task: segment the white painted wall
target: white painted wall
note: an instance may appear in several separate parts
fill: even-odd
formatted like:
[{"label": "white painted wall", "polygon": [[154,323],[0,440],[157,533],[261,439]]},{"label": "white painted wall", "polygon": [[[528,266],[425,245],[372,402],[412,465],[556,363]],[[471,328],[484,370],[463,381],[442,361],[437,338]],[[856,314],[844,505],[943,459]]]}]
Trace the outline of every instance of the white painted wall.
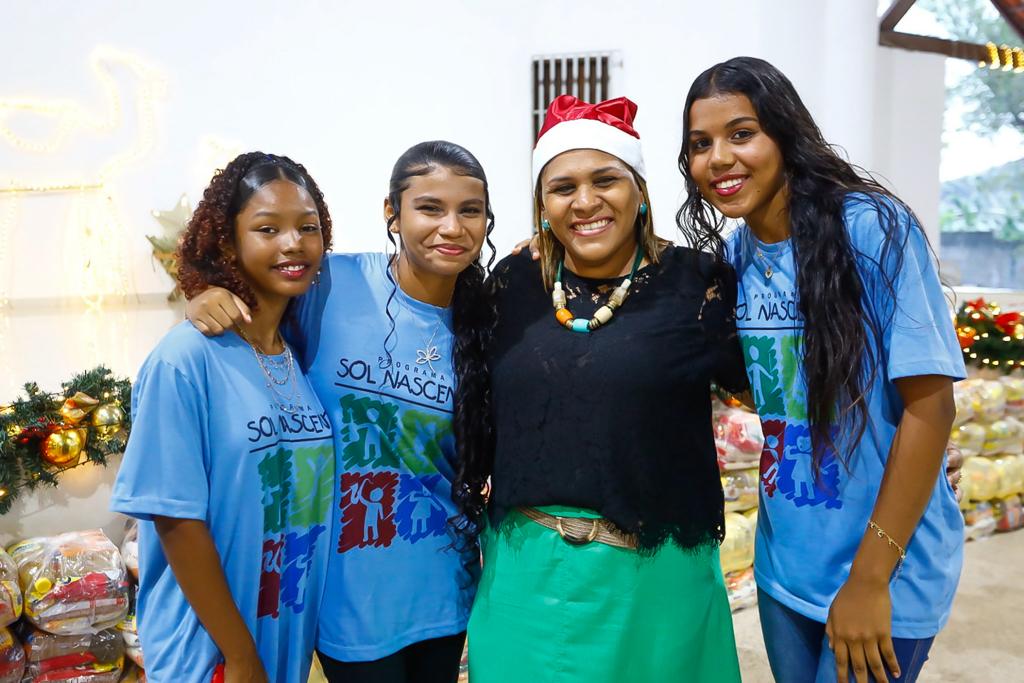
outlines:
[{"label": "white painted wall", "polygon": [[939,206],[941,186],[939,176],[945,95],[945,58],[939,55],[878,47],[877,52],[874,142],[874,162],[870,169],[913,208],[921,221],[934,248],[939,246]]},{"label": "white painted wall", "polygon": [[[0,234],[0,291],[11,296],[11,305],[0,312],[0,401],[27,379],[53,388],[76,371],[102,361],[129,377],[180,312],[161,302],[170,282],[152,263],[145,235],[158,231],[150,210],[170,208],[184,191],[195,203],[215,164],[225,161],[209,139],[227,147],[285,153],[306,164],[324,189],[335,220],[337,250],[376,250],[386,245],[381,208],[392,163],[405,148],[423,139],[446,138],[467,146],[481,159],[490,176],[499,255],[530,232],[530,60],[533,55],[611,49],[623,57],[615,89],[637,101],[650,185],[660,233],[671,237],[682,184],[676,168],[684,96],[693,77],[712,64],[742,53],[768,58],[791,77],[827,136],[867,169],[880,165],[923,216],[927,213],[928,181],[911,187],[909,178],[937,179],[937,141],[920,154],[893,132],[896,119],[941,118],[941,100],[900,97],[910,85],[927,89],[930,78],[941,88],[941,70],[879,55],[874,0],[720,0],[647,0],[631,3],[606,0],[523,0],[505,3],[456,0],[367,2],[314,0],[150,3],[57,1],[6,5],[0,33],[0,98],[29,97],[76,102],[89,111],[103,111],[102,92],[87,63],[96,45],[110,45],[141,58],[166,79],[165,94],[155,104],[156,136],[153,150],[131,166],[113,187],[133,296],[99,313],[85,313],[74,302],[74,278],[66,277],[68,195],[23,198],[6,249]],[[115,73],[125,106],[125,122],[107,132],[79,131],[54,155],[17,150],[0,137],[0,189],[14,178],[36,182],[86,178],[112,156],[138,142],[139,119],[130,108],[139,86],[130,73]],[[99,480],[93,494],[44,497],[26,502],[19,513],[0,518],[0,533],[31,533],[42,508],[51,508],[39,529],[61,518],[99,523],[109,490]],[[42,116],[8,115],[0,108],[0,124],[28,134],[44,135],[53,121]],[[930,165],[916,175],[888,160],[917,158]],[[889,72],[882,88],[875,79]]]}]

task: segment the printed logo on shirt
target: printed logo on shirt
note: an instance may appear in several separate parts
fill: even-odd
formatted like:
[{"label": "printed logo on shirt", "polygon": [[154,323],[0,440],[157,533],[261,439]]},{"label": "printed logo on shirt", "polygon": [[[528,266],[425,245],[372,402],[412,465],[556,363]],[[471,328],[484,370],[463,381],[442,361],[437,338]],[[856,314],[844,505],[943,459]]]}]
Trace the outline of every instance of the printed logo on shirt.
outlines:
[{"label": "printed logo on shirt", "polygon": [[[828,509],[842,508],[842,502],[838,493],[841,473],[840,464],[832,451],[825,451],[816,480],[814,473],[811,442],[807,416],[805,388],[801,365],[802,325],[797,310],[795,292],[757,292],[746,301],[741,290],[741,302],[737,308],[737,321],[754,403],[761,418],[764,442],[760,463],[761,490],[768,499],[778,498],[790,501],[797,507],[824,505]],[[833,438],[839,435],[833,428]]]},{"label": "printed logo on shirt", "polygon": [[402,362],[396,362],[383,369],[379,364],[362,359],[352,359],[344,357],[339,359],[336,375],[335,386],[369,392],[388,398],[400,399],[429,409],[450,412],[454,391],[454,387],[450,377],[443,372],[439,372],[433,368],[441,366],[438,358],[438,365]]},{"label": "printed logo on shirt", "polygon": [[299,615],[305,608],[305,584],[320,536],[326,533],[328,514],[332,504],[333,484],[333,447],[329,444],[303,446],[286,443],[279,443],[263,454],[258,466],[264,512],[264,533],[257,617],[277,618],[284,607]]},{"label": "printed logo on shirt", "polygon": [[428,537],[445,534],[448,515],[435,492],[444,480],[440,474],[422,477],[385,471],[368,473],[343,473],[340,481],[342,526],[337,552],[342,553],[358,548],[375,547],[388,548],[397,538],[412,543]]}]

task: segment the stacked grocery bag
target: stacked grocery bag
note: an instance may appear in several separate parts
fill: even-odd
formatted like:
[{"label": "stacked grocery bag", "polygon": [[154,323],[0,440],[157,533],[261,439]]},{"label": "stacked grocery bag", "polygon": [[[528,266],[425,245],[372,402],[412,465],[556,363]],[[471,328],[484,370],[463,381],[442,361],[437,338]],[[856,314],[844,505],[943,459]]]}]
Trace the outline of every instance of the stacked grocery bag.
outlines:
[{"label": "stacked grocery bag", "polygon": [[754,542],[759,490],[759,464],[764,440],[759,417],[734,401],[727,405],[715,399],[713,405],[713,420],[716,446],[725,498],[725,540],[720,549],[721,563],[732,609],[736,610],[756,604],[756,587],[753,575]]},{"label": "stacked grocery bag", "polygon": [[[121,552],[100,529],[27,539],[0,551],[0,683],[118,683],[126,673],[125,660],[126,647],[123,623],[129,611],[130,594],[128,576]],[[131,680],[140,680],[136,672]]]},{"label": "stacked grocery bag", "polygon": [[1006,376],[997,380],[974,378],[955,384],[957,418],[950,440],[961,449],[965,459],[960,487],[963,491],[961,506],[965,520],[965,532],[968,539],[982,538],[998,531],[1011,531],[1024,526],[1021,497],[1024,493],[1024,412],[1024,377]]}]

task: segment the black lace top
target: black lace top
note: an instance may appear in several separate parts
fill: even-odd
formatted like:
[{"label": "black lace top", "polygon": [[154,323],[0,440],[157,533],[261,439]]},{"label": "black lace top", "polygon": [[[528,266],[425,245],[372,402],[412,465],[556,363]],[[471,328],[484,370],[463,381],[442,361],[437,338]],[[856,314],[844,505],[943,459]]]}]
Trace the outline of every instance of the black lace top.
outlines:
[{"label": "black lace top", "polygon": [[[627,298],[610,323],[586,335],[559,326],[537,265],[526,252],[502,260],[493,273],[498,321],[488,353],[496,434],[491,505],[492,522],[497,523],[508,510],[516,506],[567,505],[594,509],[626,532],[636,534],[642,551],[655,549],[669,538],[687,548],[723,538],[724,504],[712,432],[709,384],[713,379],[731,391],[742,391],[748,384],[735,324],[736,278],[730,267],[715,270],[711,256],[680,247],[669,247],[659,263],[639,270]],[[622,279],[598,280],[579,278],[566,269],[563,282],[571,312],[577,317],[590,317]]]}]

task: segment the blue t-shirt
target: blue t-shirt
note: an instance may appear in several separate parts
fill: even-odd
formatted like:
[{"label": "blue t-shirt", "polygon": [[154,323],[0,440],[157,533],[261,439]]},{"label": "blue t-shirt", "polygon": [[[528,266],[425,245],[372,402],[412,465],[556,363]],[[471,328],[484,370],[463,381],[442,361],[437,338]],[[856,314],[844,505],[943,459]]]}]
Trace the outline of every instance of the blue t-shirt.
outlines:
[{"label": "blue t-shirt", "polygon": [[340,661],[366,661],[381,658],[418,641],[460,633],[465,629],[474,589],[459,553],[452,549],[446,521],[456,513],[451,496],[455,453],[451,422],[455,381],[451,353],[451,310],[418,302],[389,281],[384,253],[330,255],[323,266],[320,282],[298,300],[296,312],[300,330],[293,337],[315,389],[324,402],[334,426],[337,478],[334,493],[327,588],[321,610],[317,649]]},{"label": "blue t-shirt", "polygon": [[[904,409],[893,379],[937,373],[961,380],[966,372],[939,278],[922,231],[916,226],[907,234],[910,216],[903,208],[896,209],[906,242],[901,269],[893,273],[892,258],[880,259],[883,234],[878,212],[867,196],[853,194],[844,202],[844,219],[865,288],[867,302],[889,323],[883,332],[875,381],[868,392],[869,423],[857,448],[849,456],[849,472],[831,452],[825,454],[817,482],[813,474],[802,359],[803,321],[797,308],[796,272],[791,242],[760,243],[745,224],[727,238],[729,256],[740,280],[736,316],[753,396],[766,438],[760,466],[760,503],[755,550],[755,575],[759,587],[782,604],[824,624],[833,598],[844,583],[874,507],[893,438]],[[925,512],[908,545],[903,568],[891,585],[894,638],[925,638],[936,635],[947,620],[962,567],[963,523],[954,494],[944,475],[936,481]],[[895,296],[881,283],[880,266],[894,279]]]},{"label": "blue t-shirt", "polygon": [[[304,683],[308,678],[325,575],[334,466],[330,421],[308,382],[296,366],[298,399],[284,407],[272,391],[251,347],[233,333],[208,340],[187,322],[172,328],[146,360],[133,387],[131,434],[113,490],[111,509],[139,518],[140,583],[137,618],[148,678],[155,683],[208,683],[222,656],[183,594],[163,552],[151,517],[205,520],[215,545],[234,601],[253,636],[270,681]],[[280,391],[292,398],[293,388],[285,385]]]}]

